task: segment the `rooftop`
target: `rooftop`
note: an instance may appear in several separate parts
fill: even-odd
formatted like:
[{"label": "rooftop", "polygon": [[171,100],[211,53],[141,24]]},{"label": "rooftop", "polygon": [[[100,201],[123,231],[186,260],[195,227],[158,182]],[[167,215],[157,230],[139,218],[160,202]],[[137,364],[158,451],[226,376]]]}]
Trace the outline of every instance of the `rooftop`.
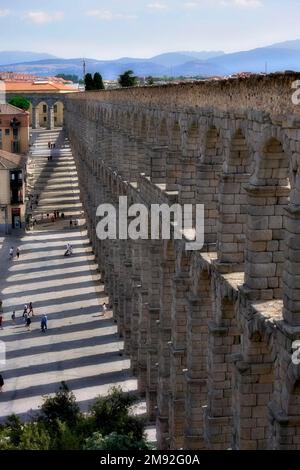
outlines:
[{"label": "rooftop", "polygon": [[2,150],[0,150],[0,170],[9,170],[20,169],[24,167],[26,162],[27,157],[25,156],[7,152]]},{"label": "rooftop", "polygon": [[11,115],[22,114],[27,114],[27,112],[17,107],[7,103],[0,103],[0,114],[7,114]]},{"label": "rooftop", "polygon": [[49,92],[60,93],[77,92],[78,90],[74,86],[60,82],[56,81],[40,80],[34,80],[30,81],[24,80],[25,81],[9,80],[5,80],[5,86],[6,92]]}]

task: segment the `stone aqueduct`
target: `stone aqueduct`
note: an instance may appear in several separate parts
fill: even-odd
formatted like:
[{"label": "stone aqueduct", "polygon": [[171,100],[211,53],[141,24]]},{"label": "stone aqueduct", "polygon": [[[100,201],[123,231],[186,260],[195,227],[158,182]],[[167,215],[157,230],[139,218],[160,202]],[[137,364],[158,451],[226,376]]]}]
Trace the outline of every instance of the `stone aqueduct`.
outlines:
[{"label": "stone aqueduct", "polygon": [[[299,76],[288,74],[263,76],[223,81],[78,94],[67,97],[65,120],[77,165],[89,233],[110,297],[120,336],[124,338],[126,354],[130,356],[139,389],[146,396],[149,417],[157,422],[158,442],[160,449],[300,449],[300,367],[292,357],[294,341],[300,338],[300,108],[292,103],[292,84]],[[158,203],[205,203],[205,248],[201,251],[185,251],[185,240],[158,241],[99,241],[96,236],[96,208],[100,203],[113,202],[117,205],[119,195],[128,195],[129,202]]]}]

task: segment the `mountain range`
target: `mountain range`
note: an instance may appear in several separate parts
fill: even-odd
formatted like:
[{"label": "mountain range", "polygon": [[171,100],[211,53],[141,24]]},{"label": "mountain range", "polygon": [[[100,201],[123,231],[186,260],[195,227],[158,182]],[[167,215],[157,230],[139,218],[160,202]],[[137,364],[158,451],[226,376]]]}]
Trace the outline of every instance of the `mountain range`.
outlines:
[{"label": "mountain range", "polygon": [[[221,51],[203,51],[199,52],[187,51],[165,53],[147,59],[126,57],[114,60],[99,60],[90,58],[85,59],[87,72],[94,73],[99,71],[105,79],[115,79],[126,70],[131,69],[137,76],[172,76],[176,77],[183,76],[201,76],[206,77],[218,75],[230,75],[241,72],[250,72],[257,73],[266,71],[271,72],[290,70],[300,71],[300,40],[288,41],[246,51],[231,53],[225,53]],[[10,52],[0,52],[0,71],[9,71],[30,73],[42,76],[51,76],[59,73],[72,74],[82,76],[83,67],[82,58],[66,59],[60,58],[46,54],[16,51]]]}]

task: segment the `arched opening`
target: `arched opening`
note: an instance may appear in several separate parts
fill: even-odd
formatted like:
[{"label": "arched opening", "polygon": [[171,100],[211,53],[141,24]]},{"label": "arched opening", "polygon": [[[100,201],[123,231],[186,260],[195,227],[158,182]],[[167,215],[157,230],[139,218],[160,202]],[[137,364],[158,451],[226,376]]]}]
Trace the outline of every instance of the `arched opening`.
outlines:
[{"label": "arched opening", "polygon": [[62,127],[64,123],[64,104],[60,101],[58,101],[54,104],[53,109],[54,107],[54,126],[57,127]]},{"label": "arched opening", "polygon": [[206,223],[204,227],[205,233],[205,243],[209,244],[216,244],[217,238],[217,225],[219,217],[218,200],[218,187],[223,161],[222,144],[219,133],[216,127],[212,127],[207,131],[204,150],[200,161],[197,166],[196,186],[197,200],[198,204],[204,204],[205,218]]},{"label": "arched opening", "polygon": [[255,169],[247,189],[248,214],[247,241],[246,252],[247,266],[245,280],[246,285],[257,292],[258,299],[264,290],[264,300],[282,299],[282,276],[284,260],[284,239],[285,235],[284,222],[285,208],[289,202],[290,190],[288,177],[289,169],[288,159],[279,140],[271,137],[263,147],[261,154],[256,154]]},{"label": "arched opening", "polygon": [[38,119],[39,127],[42,127],[47,128],[48,124],[48,105],[44,100],[37,105],[38,111]]},{"label": "arched opening", "polygon": [[245,250],[247,219],[247,194],[244,186],[249,182],[250,174],[251,161],[250,154],[246,140],[240,128],[235,133],[230,143],[227,156],[224,162],[222,176],[221,174],[219,193],[219,208],[220,214],[219,221],[217,251],[219,260],[224,263],[231,263],[237,265],[241,271],[244,270]]}]

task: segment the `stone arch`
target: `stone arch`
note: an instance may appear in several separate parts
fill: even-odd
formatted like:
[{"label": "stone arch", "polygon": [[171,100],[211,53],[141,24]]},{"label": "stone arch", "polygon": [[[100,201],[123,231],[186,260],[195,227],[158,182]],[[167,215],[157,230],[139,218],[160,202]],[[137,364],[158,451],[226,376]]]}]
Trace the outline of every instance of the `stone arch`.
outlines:
[{"label": "stone arch", "polygon": [[280,186],[284,187],[289,185],[288,176],[289,178],[289,163],[287,155],[284,150],[281,141],[274,137],[271,137],[265,142],[261,152],[256,154],[256,162],[254,174],[250,181],[254,184],[265,186]]},{"label": "stone arch", "polygon": [[289,174],[289,163],[287,155],[280,140],[268,135],[261,149],[255,156],[255,169],[247,189],[248,196],[247,200],[249,217],[248,218],[246,251],[247,265],[245,280],[247,286],[256,291],[257,299],[265,290],[264,299],[281,299],[283,282],[282,277],[284,261],[285,236],[284,229],[284,210],[289,201],[290,191],[288,178]]},{"label": "stone arch", "polygon": [[54,106],[54,126],[57,127],[62,127],[64,123],[64,105],[63,101],[58,100],[54,102],[53,108]]},{"label": "stone arch", "polygon": [[206,223],[204,227],[205,233],[205,243],[210,244],[215,244],[217,240],[217,226],[219,217],[218,196],[218,190],[219,180],[222,168],[223,158],[223,154],[222,143],[219,130],[215,126],[211,126],[205,131],[204,148],[200,161],[197,166],[196,187],[196,198],[198,203],[204,204],[205,218]]},{"label": "stone arch", "polygon": [[240,269],[244,271],[246,233],[247,227],[247,194],[245,188],[250,179],[251,155],[242,130],[239,127],[234,133],[230,141],[223,167],[223,172],[220,179],[219,194],[219,209],[220,213],[218,231],[218,238],[217,245],[218,257],[221,262],[236,264]]}]

